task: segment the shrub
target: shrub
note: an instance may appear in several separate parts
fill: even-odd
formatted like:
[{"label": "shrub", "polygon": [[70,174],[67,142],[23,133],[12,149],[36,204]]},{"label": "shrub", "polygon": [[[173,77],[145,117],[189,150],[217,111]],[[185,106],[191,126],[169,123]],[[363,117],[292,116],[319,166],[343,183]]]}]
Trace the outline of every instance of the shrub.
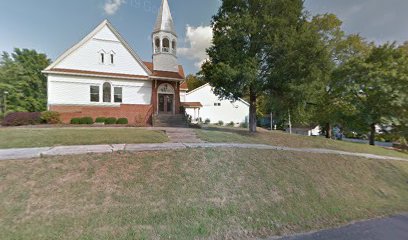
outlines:
[{"label": "shrub", "polygon": [[72,124],[81,124],[81,119],[79,118],[72,118],[70,122]]},{"label": "shrub", "polygon": [[201,129],[202,128],[201,124],[197,123],[197,124],[190,123],[189,126],[190,128]]},{"label": "shrub", "polygon": [[92,117],[84,117],[80,119],[80,124],[85,124],[90,125],[94,123],[94,122]]},{"label": "shrub", "polygon": [[210,124],[211,122],[212,121],[208,118],[206,119],[205,120],[205,124]]},{"label": "shrub", "polygon": [[119,118],[116,123],[117,124],[125,125],[128,124],[128,119],[126,118]]},{"label": "shrub", "polygon": [[109,125],[116,124],[117,119],[113,117],[109,118],[106,118],[105,123],[105,124]]},{"label": "shrub", "polygon": [[41,119],[44,123],[51,124],[57,124],[61,123],[60,114],[60,113],[53,111],[46,111],[41,113]]},{"label": "shrub", "polygon": [[224,122],[220,120],[219,122],[218,120],[218,125],[221,126],[225,125],[224,124]]},{"label": "shrub", "polygon": [[98,117],[97,119],[96,117],[95,123],[105,123],[106,119],[105,117]]},{"label": "shrub", "polygon": [[246,122],[244,122],[240,124],[240,127],[243,128],[249,128],[249,124]]},{"label": "shrub", "polygon": [[235,126],[235,124],[232,120],[231,122],[226,125],[232,127]]},{"label": "shrub", "polygon": [[2,123],[4,127],[5,126],[14,126],[31,125],[40,124],[41,122],[41,113],[39,112],[14,112],[16,113],[11,113],[7,114]]}]

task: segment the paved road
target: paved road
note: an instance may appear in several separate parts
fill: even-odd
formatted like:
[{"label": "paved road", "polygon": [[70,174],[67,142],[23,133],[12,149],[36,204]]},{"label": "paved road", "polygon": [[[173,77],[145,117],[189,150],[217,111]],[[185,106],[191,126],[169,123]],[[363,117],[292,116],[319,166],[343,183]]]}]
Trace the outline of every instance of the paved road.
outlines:
[{"label": "paved road", "polygon": [[340,228],[321,231],[313,233],[306,234],[288,237],[280,238],[280,240],[408,240],[408,213],[388,218],[365,221],[356,223]]}]

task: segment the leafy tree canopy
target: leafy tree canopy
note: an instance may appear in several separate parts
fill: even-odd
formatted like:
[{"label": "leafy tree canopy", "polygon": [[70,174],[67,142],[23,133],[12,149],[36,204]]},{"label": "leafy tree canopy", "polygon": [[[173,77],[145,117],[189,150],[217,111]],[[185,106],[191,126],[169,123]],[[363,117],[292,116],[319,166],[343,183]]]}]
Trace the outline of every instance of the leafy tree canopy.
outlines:
[{"label": "leafy tree canopy", "polygon": [[334,88],[338,91],[337,95],[347,100],[354,108],[353,114],[355,126],[363,130],[371,130],[370,144],[374,144],[375,126],[379,125],[394,126],[398,127],[407,123],[408,117],[408,54],[394,44],[385,44],[381,46],[374,47],[366,57],[362,56],[357,56],[351,59],[345,64],[335,71],[335,75]]},{"label": "leafy tree canopy", "polygon": [[311,27],[304,12],[302,0],[261,0],[257,1],[243,0],[223,0],[218,13],[213,17],[212,24],[214,33],[213,44],[208,50],[209,60],[202,66],[202,73],[207,81],[213,85],[217,94],[226,98],[235,98],[248,96],[250,105],[250,131],[256,131],[257,98],[263,95],[267,95],[279,101],[279,106],[294,108],[303,103],[310,91],[304,91],[305,88],[312,88],[314,80],[318,78],[322,68],[326,68],[327,60],[320,37]]},{"label": "leafy tree canopy", "polygon": [[40,72],[44,69],[51,63],[51,60],[44,54],[37,53],[35,50],[21,49],[16,48],[13,53],[3,52],[0,63],[0,94],[2,95],[6,92],[8,92],[7,99],[7,111],[24,111],[33,112],[46,110],[47,95],[47,81],[45,76]]}]

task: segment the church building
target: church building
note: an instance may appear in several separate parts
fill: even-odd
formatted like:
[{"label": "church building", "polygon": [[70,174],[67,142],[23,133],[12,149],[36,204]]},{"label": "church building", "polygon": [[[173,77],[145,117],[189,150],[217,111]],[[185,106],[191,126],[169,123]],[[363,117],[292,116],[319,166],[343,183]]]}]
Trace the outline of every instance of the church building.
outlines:
[{"label": "church building", "polygon": [[187,91],[183,67],[178,64],[177,53],[178,39],[167,0],[163,0],[159,12],[152,34],[152,61],[142,61],[135,51],[128,44],[110,22],[105,20],[81,41],[57,58],[55,62],[43,71],[48,80],[48,110],[60,112],[63,123],[69,123],[72,118],[81,117],[106,117],[127,118],[130,124],[145,125],[151,125],[153,116],[160,115],[175,115],[180,114],[181,104],[180,100]]}]

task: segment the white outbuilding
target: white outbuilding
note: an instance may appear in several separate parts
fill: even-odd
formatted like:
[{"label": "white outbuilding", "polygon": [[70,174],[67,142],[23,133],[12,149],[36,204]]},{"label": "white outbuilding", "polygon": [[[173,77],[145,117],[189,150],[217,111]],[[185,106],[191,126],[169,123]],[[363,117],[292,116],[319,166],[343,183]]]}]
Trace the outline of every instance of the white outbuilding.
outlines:
[{"label": "white outbuilding", "polygon": [[222,99],[214,93],[213,89],[210,84],[206,84],[185,94],[185,101],[180,104],[186,108],[186,113],[192,117],[193,121],[196,121],[201,118],[202,121],[209,119],[211,123],[218,123],[219,121],[223,121],[225,125],[233,122],[237,124],[248,122],[249,108],[249,103],[248,103],[242,99],[240,99],[233,101],[226,99]]}]

